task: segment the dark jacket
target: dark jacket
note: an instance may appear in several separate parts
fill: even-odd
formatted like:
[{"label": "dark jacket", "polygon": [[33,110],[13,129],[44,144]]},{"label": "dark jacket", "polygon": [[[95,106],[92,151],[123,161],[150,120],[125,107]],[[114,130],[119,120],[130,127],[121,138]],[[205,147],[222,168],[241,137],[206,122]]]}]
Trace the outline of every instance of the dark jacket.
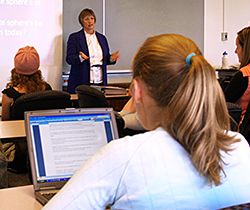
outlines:
[{"label": "dark jacket", "polygon": [[[238,101],[245,92],[247,90],[248,84],[248,77],[243,77],[243,73],[240,71],[238,72],[237,72],[230,82],[228,86],[225,90],[225,97],[227,102],[231,102],[234,103]],[[245,137],[249,144],[250,144],[250,102],[249,104],[245,114],[244,118],[240,126],[240,133]]]},{"label": "dark jacket", "polygon": [[[89,56],[89,52],[85,35],[84,31],[83,29],[79,31],[71,34],[69,37],[67,44],[67,51],[66,60],[69,65],[71,65],[69,78],[68,83],[68,92],[71,93],[75,93],[75,88],[79,85],[83,84],[88,85],[90,84],[90,63],[89,59],[82,62],[80,62],[79,53],[81,50],[85,55]],[[111,63],[110,60],[110,53],[108,44],[107,40],[105,36],[95,31],[97,39],[102,49],[103,55],[103,67],[102,65],[103,73],[103,77],[104,85],[107,85],[107,65],[112,64],[116,63],[115,62]]]},{"label": "dark jacket", "polygon": [[248,77],[243,77],[243,73],[240,71],[236,73],[232,79],[229,84],[226,88],[224,92],[225,94],[226,101],[229,102],[234,103],[238,101],[245,92],[248,86]]}]

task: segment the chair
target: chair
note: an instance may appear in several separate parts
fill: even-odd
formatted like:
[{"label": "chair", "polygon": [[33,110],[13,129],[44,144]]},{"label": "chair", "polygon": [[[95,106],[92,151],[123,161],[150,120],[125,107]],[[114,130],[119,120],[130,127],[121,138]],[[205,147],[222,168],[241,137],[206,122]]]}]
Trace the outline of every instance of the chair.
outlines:
[{"label": "chair", "polygon": [[[93,87],[86,85],[80,85],[76,87],[76,92],[78,96],[78,103],[80,108],[96,108],[107,107],[111,107],[104,95],[101,91]],[[124,136],[123,133],[124,126],[125,124],[123,118],[118,113],[114,111],[116,119],[117,126],[119,135],[119,137],[123,137]]]},{"label": "chair", "polygon": [[244,118],[240,126],[240,133],[245,137],[249,144],[250,146],[250,103],[249,103],[247,108],[246,111]]},{"label": "chair", "polygon": [[230,126],[232,131],[238,131],[238,127],[241,117],[242,110],[240,106],[238,104],[227,102],[227,106],[229,114],[231,118],[230,119]]},{"label": "chair", "polygon": [[[40,91],[23,95],[18,98],[14,103],[11,110],[11,120],[23,120],[25,111],[43,110],[52,109],[57,109],[70,108],[71,106],[70,94],[66,92],[53,90],[47,90],[45,91]],[[12,138],[12,142],[15,142],[16,150],[15,154],[15,158],[13,162],[9,163],[9,170],[18,173],[24,173],[28,170],[29,164],[27,165],[28,161],[27,152],[27,144],[25,138],[23,140],[21,139],[16,140]]]},{"label": "chair", "polygon": [[24,112],[27,111],[39,110],[68,108],[71,107],[70,94],[66,92],[53,90],[49,90],[45,91],[40,91],[23,95],[18,98],[14,103],[12,107],[11,114],[11,120],[20,120],[24,119]]},{"label": "chair", "polygon": [[78,99],[79,107],[89,108],[98,107],[110,107],[110,105],[104,95],[101,91],[93,87],[86,85],[80,85],[76,87],[76,92],[78,96]]}]

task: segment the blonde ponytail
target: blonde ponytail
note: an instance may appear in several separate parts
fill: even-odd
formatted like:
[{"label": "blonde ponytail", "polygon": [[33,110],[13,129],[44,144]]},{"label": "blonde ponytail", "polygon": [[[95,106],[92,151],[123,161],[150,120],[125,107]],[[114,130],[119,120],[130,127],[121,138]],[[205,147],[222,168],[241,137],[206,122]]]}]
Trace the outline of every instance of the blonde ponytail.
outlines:
[{"label": "blonde ponytail", "polygon": [[[165,118],[161,121],[161,126],[167,130],[173,138],[181,144],[190,155],[191,160],[198,171],[202,176],[206,177],[209,182],[216,185],[220,184],[221,180],[220,175],[223,171],[220,151],[230,151],[230,145],[236,141],[233,137],[229,137],[226,132],[229,128],[229,117],[224,96],[215,75],[215,71],[211,66],[204,58],[195,43],[191,40],[183,36],[175,34],[164,34],[147,39],[136,55],[133,62],[134,78],[140,77],[146,83],[150,95],[164,111]],[[187,63],[187,57],[191,55]]]}]

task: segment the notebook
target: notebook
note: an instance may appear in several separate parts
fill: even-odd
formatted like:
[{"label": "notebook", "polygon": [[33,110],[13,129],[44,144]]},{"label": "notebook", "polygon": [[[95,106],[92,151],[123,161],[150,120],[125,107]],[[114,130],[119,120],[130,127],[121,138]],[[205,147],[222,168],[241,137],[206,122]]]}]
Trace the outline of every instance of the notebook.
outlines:
[{"label": "notebook", "polygon": [[65,109],[51,110],[33,111],[25,112],[25,127],[26,131],[32,178],[36,198],[42,205],[46,204],[51,197],[62,188],[62,187],[71,177],[80,166],[83,163],[93,155],[98,149],[112,140],[118,138],[118,134],[115,117],[112,108],[92,108],[84,109]]}]

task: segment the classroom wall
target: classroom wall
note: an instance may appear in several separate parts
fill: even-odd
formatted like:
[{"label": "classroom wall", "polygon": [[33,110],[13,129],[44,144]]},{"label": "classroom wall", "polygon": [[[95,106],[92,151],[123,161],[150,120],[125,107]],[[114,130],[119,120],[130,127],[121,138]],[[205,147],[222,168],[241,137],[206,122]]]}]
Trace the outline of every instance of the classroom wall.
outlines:
[{"label": "classroom wall", "polygon": [[[100,32],[104,31],[108,40],[111,52],[118,50],[120,51],[120,59],[117,64],[108,66],[108,70],[126,70],[130,69],[133,57],[140,46],[147,37],[164,33],[179,33],[194,39],[199,46],[203,51],[204,35],[204,6],[203,1],[197,0],[188,0],[187,4],[185,0],[159,0],[155,1],[149,0],[135,0],[131,1],[123,0],[105,0],[94,1],[88,0],[82,1],[78,0],[74,0],[74,4],[68,0],[64,0],[63,25],[64,58],[65,58],[66,44],[69,34],[80,29],[81,27],[78,22],[77,18],[81,9],[88,7],[93,9],[97,18],[97,25],[96,30]],[[64,68],[65,72],[69,71],[69,66],[65,63]],[[104,25],[100,28],[100,23]]]},{"label": "classroom wall", "polygon": [[130,69],[132,60],[138,49],[147,37],[167,33],[175,33],[182,34],[191,38],[197,43],[203,52],[204,34],[203,24],[204,22],[204,8],[203,1],[197,0],[190,0],[186,1],[182,0],[159,0],[155,1],[149,0],[135,0],[131,1],[123,0],[115,0],[115,5],[113,0],[106,0],[106,34],[109,40],[110,45],[113,51],[120,50],[121,58],[116,65],[110,66],[109,69]]},{"label": "classroom wall", "polygon": [[[250,0],[204,0],[204,54],[208,61],[214,66],[220,68],[221,64],[222,52],[227,51],[229,55],[229,65],[238,65],[238,58],[234,52],[235,48],[235,41],[238,31],[243,28],[250,25],[250,14],[249,10],[250,6]],[[221,32],[223,32],[223,28],[225,32],[228,32],[228,41],[221,41]]]}]

